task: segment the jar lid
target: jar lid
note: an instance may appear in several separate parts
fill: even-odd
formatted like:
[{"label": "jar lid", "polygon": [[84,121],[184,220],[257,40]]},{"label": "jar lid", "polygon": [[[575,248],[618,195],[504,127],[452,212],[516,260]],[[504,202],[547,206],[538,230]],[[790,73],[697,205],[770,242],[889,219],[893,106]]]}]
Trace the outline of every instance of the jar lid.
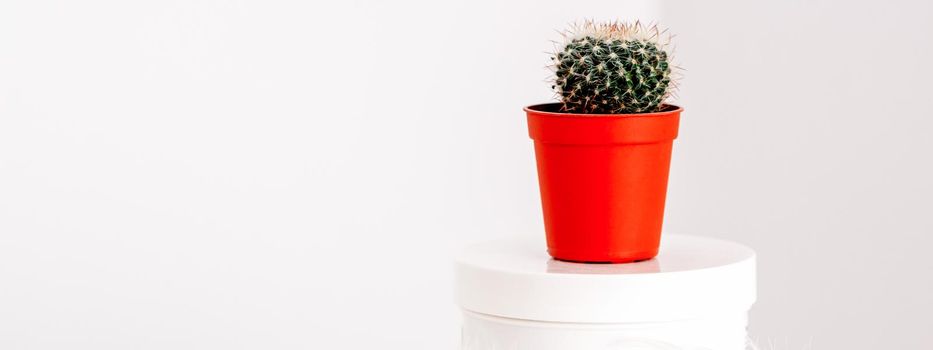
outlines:
[{"label": "jar lid", "polygon": [[456,291],[458,304],[466,310],[495,316],[538,321],[588,323],[662,322],[711,317],[747,312],[756,299],[755,251],[743,245],[719,239],[665,234],[662,238],[659,256],[646,261],[622,264],[590,264],[565,262],[552,259],[546,252],[543,237],[519,237],[476,244],[462,251],[456,261]]}]

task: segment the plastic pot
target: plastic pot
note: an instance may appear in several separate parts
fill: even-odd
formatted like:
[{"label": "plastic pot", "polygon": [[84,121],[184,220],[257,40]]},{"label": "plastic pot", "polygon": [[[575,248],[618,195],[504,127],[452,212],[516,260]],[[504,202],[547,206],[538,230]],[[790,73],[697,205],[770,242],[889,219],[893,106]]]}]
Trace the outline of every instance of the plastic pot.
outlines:
[{"label": "plastic pot", "polygon": [[529,135],[534,141],[538,175],[549,254],[556,259],[579,262],[623,263],[649,259],[657,255],[660,241],[673,140],[677,137],[681,107],[665,104],[660,112],[636,114],[576,114],[559,112],[559,103],[526,106]]}]

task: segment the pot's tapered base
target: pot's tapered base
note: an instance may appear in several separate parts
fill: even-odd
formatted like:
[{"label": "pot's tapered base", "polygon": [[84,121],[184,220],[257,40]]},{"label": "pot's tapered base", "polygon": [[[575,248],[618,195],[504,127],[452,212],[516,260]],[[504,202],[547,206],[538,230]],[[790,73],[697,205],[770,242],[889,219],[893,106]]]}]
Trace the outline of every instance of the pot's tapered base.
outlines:
[{"label": "pot's tapered base", "polygon": [[548,248],[548,254],[555,259],[568,262],[600,264],[629,263],[650,260],[659,254],[657,249],[647,251],[629,252],[612,253],[601,255],[595,255],[591,252],[571,252],[561,251]]}]

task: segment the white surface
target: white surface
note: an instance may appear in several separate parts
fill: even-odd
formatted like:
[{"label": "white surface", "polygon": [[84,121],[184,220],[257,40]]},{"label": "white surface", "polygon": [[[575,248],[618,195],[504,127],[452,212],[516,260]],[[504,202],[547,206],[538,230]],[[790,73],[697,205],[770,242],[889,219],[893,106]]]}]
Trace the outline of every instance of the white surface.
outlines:
[{"label": "white surface", "polygon": [[746,335],[746,312],[722,314],[717,317],[677,321],[648,323],[592,324],[541,322],[510,319],[474,313],[465,310],[463,317],[461,350],[678,350],[745,350],[747,342]]},{"label": "white surface", "polygon": [[750,248],[731,242],[703,237],[664,234],[658,256],[647,261],[625,264],[585,264],[564,262],[551,259],[544,248],[543,238],[539,235],[480,243],[464,250],[457,258],[455,282],[458,304],[466,310],[495,316],[538,321],[588,323],[651,323],[703,318],[727,317],[746,313],[755,301],[755,254]]},{"label": "white surface", "polygon": [[933,277],[931,199],[933,195],[933,112],[928,105],[933,77],[933,2],[908,0],[666,1],[326,1],[252,0],[84,1],[0,0],[0,348],[5,349],[451,349],[457,347],[459,314],[453,302],[449,261],[455,247],[519,232],[543,232],[532,150],[521,107],[551,100],[545,67],[555,30],[573,19],[642,16],[647,3],[662,4],[676,40],[679,63],[687,69],[678,102],[686,107],[673,157],[665,228],[670,232],[704,232],[755,247],[759,260],[759,298],[751,315],[750,332],[764,343],[790,341],[779,350],[802,350],[812,338],[815,349],[928,349],[933,342],[929,318],[933,311]]}]

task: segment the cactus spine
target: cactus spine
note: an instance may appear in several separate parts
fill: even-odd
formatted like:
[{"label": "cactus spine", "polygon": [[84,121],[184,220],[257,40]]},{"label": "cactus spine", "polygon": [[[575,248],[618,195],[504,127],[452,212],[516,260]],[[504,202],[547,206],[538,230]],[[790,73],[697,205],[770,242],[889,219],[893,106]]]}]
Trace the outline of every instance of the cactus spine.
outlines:
[{"label": "cactus spine", "polygon": [[562,100],[562,111],[572,113],[603,114],[644,113],[657,111],[673,90],[672,67],[667,49],[671,37],[654,25],[646,27],[639,23],[610,22],[598,23],[588,21],[574,26],[563,34],[565,40],[560,48],[552,57],[552,67],[555,73],[552,87]]}]

